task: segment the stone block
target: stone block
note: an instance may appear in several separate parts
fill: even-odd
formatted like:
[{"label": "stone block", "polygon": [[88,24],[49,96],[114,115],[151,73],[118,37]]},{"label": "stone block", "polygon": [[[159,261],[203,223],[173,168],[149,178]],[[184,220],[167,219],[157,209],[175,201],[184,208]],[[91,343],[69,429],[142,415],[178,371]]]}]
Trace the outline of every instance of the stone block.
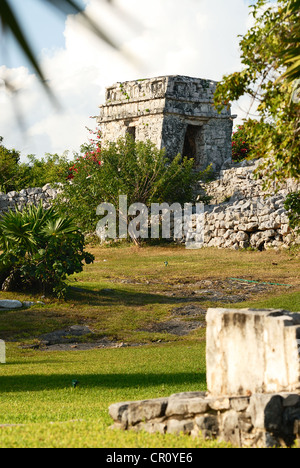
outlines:
[{"label": "stone block", "polygon": [[285,311],[274,311],[243,309],[209,309],[206,316],[207,324],[207,346],[206,350],[207,368],[207,381],[209,393],[213,396],[228,395],[246,395],[257,393],[291,392],[300,390],[300,366],[297,339],[300,333],[299,320],[299,314],[291,314]]},{"label": "stone block", "polygon": [[206,412],[208,408],[208,402],[203,398],[193,398],[179,399],[173,398],[169,399],[169,400],[165,414],[167,417],[172,416],[181,415],[194,414]]},{"label": "stone block", "polygon": [[167,423],[167,425],[166,432],[169,433],[178,434],[182,433],[187,434],[191,434],[194,428],[194,421],[191,419],[185,419],[181,420],[175,419],[169,419]]},{"label": "stone block", "polygon": [[115,421],[120,422],[126,427],[129,426],[133,426],[140,422],[144,422],[164,416],[166,408],[168,403],[168,399],[164,398],[157,398],[159,399],[137,401],[135,402],[126,402],[114,404],[109,407],[109,414]]}]

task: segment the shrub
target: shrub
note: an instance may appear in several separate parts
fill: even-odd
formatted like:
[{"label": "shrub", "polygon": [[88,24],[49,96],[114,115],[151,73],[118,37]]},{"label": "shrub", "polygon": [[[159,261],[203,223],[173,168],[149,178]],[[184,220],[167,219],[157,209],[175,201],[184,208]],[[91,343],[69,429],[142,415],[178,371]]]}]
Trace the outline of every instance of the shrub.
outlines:
[{"label": "shrub", "polygon": [[245,159],[250,156],[251,151],[249,139],[245,130],[245,129],[244,125],[240,125],[237,130],[238,131],[233,132],[232,139],[232,158],[234,162],[239,162]]},{"label": "shrub", "polygon": [[296,230],[300,230],[300,191],[296,191],[298,192],[293,192],[288,195],[285,202],[285,209],[287,210],[289,219],[289,223],[291,228]]},{"label": "shrub", "polygon": [[165,151],[157,149],[155,145],[150,141],[145,142],[135,141],[129,135],[104,147],[100,146],[100,133],[98,137],[89,144],[82,147],[82,155],[77,157],[71,169],[69,180],[65,181],[63,192],[58,200],[60,208],[64,211],[70,210],[70,205],[77,221],[82,229],[88,232],[95,231],[98,219],[96,215],[96,207],[103,202],[112,203],[118,209],[120,195],[127,195],[128,205],[139,202],[149,207],[152,203],[172,202],[184,203],[193,201],[195,183],[198,181],[198,175],[193,171],[193,159],[182,158],[179,154],[171,162],[165,155]]},{"label": "shrub", "polygon": [[84,252],[84,237],[72,219],[60,216],[54,208],[44,209],[41,204],[37,207],[31,206],[21,211],[5,213],[0,221],[0,248],[3,252],[0,256],[0,281],[3,290],[17,290],[25,287],[44,294],[53,294],[60,298],[64,297],[67,288],[65,281],[68,276],[82,271],[84,263],[91,263],[94,258],[91,254]]},{"label": "shrub", "polygon": [[26,162],[19,164],[15,179],[14,190],[19,191],[25,188],[32,187],[42,187],[48,183],[55,183],[62,182],[66,179],[68,172],[69,162],[66,155],[60,156],[56,154],[49,154],[47,153],[44,158],[38,159],[33,155],[28,155]]},{"label": "shrub", "polygon": [[56,154],[46,154],[44,158],[39,159],[32,155],[27,155],[27,162],[20,162],[20,153],[14,149],[12,150],[7,149],[3,144],[3,139],[0,135],[0,191],[7,193],[10,191],[18,191],[30,187],[41,187],[48,183],[56,183],[64,181],[68,175],[69,163],[66,152],[62,157]]}]

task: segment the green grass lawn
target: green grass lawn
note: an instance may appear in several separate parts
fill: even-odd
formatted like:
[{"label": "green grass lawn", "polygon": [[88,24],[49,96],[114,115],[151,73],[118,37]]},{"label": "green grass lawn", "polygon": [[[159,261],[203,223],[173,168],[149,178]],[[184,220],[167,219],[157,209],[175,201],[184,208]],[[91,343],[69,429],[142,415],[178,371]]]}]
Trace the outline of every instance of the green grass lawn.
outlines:
[{"label": "green grass lawn", "polygon": [[[1,425],[14,424],[18,426],[0,427],[0,447],[160,447],[198,447],[202,444],[209,446],[213,444],[181,436],[139,434],[132,432],[114,431],[108,428],[112,423],[108,413],[108,406],[115,402],[159,397],[187,390],[205,390],[205,343],[182,343],[136,348],[125,348],[85,351],[60,352],[18,351],[13,344],[8,346],[8,363],[1,366],[0,405]],[[79,381],[78,386],[74,389],[72,385],[73,378]]]},{"label": "green grass lawn", "polygon": [[[166,435],[113,431],[109,427],[112,423],[108,413],[108,408],[111,403],[168,396],[173,393],[206,389],[205,366],[205,328],[198,329],[185,336],[153,331],[148,326],[164,323],[172,318],[172,309],[192,304],[203,307],[227,307],[282,308],[296,312],[300,311],[299,256],[285,252],[235,252],[212,249],[189,251],[179,247],[157,247],[138,249],[133,247],[113,248],[91,248],[97,259],[80,274],[70,278],[71,290],[65,302],[46,298],[43,305],[37,305],[32,308],[0,313],[0,338],[7,341],[7,364],[0,367],[0,447],[162,447],[206,447],[222,445],[185,436]],[[38,343],[40,334],[60,329],[73,324],[86,324],[95,332],[90,341],[105,337],[137,346],[111,349],[95,349],[87,351],[49,351],[41,349],[23,349],[19,346]],[[261,282],[274,282],[290,286],[272,286],[249,295],[246,300],[229,305],[221,299],[195,293],[201,286],[201,281],[221,281],[219,288],[221,292],[231,277]],[[0,299],[41,300],[39,296],[29,294],[0,293]],[[233,283],[226,291],[227,297],[240,291]],[[77,389],[72,387],[72,379],[80,381]]]}]

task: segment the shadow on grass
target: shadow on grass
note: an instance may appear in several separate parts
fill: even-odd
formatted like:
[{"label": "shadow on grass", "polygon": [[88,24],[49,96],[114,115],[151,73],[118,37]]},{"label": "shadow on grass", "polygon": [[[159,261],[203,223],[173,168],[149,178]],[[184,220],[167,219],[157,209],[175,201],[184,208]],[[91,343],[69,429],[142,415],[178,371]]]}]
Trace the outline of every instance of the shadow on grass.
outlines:
[{"label": "shadow on grass", "polygon": [[78,388],[87,389],[105,388],[110,389],[122,389],[134,387],[151,387],[165,385],[182,385],[186,386],[192,384],[206,386],[206,377],[205,373],[171,373],[162,374],[152,373],[146,374],[142,373],[130,374],[100,374],[96,375],[88,374],[81,374],[77,376],[75,372],[72,374],[31,375],[9,376],[1,376],[0,393],[6,393],[55,390],[60,390],[72,388],[72,382],[74,379],[78,380]]},{"label": "shadow on grass", "polygon": [[98,291],[81,288],[75,288],[71,287],[66,300],[80,303],[85,302],[91,305],[97,306],[116,305],[126,305],[137,306],[155,304],[174,304],[188,302],[206,302],[210,299],[208,297],[184,296],[172,296],[161,294],[146,293],[138,291],[131,291],[112,289],[101,289]]}]

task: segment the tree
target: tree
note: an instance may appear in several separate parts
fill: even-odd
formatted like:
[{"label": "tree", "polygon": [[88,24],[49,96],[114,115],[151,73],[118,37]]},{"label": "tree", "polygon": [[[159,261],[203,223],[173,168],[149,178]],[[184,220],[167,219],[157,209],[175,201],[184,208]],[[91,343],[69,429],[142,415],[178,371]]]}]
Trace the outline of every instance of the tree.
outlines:
[{"label": "tree", "polygon": [[27,155],[27,161],[19,164],[15,180],[15,190],[18,191],[31,187],[42,187],[47,183],[53,184],[62,182],[66,179],[68,172],[69,162],[66,154],[62,155],[46,153],[46,155],[40,159],[33,155]]},{"label": "tree", "polygon": [[255,23],[253,27],[241,38],[240,45],[243,70],[224,77],[217,87],[215,98],[215,105],[220,110],[231,101],[235,101],[246,94],[258,103],[259,120],[251,119],[246,121],[244,127],[252,141],[256,141],[252,151],[252,155],[263,159],[256,173],[263,177],[266,188],[274,185],[278,188],[288,177],[299,179],[300,175],[300,112],[299,101],[293,98],[296,84],[291,80],[297,76],[300,70],[295,66],[299,52],[299,16],[298,11],[299,0],[278,0],[276,4],[270,6],[268,0],[258,0],[251,8]]},{"label": "tree", "polygon": [[63,191],[58,201],[63,212],[68,211],[72,206],[72,212],[82,230],[89,232],[94,232],[99,218],[96,214],[97,206],[104,202],[113,204],[118,213],[119,207],[119,195],[127,195],[128,207],[134,203],[142,203],[149,207],[153,203],[171,203],[176,202],[180,203],[191,202],[193,198],[193,190],[200,176],[193,171],[194,161],[177,155],[171,162],[166,156],[164,150],[160,150],[150,141],[144,142],[135,140],[129,135],[105,146],[101,147],[100,133],[97,133],[96,138],[87,145],[82,145],[82,154],[76,158],[71,168],[69,179],[65,181]]},{"label": "tree", "polygon": [[20,153],[14,149],[10,150],[6,148],[2,143],[4,138],[0,136],[0,191],[5,192],[5,193],[9,191],[14,190],[16,177],[17,177],[18,168],[18,164],[20,159]]}]

